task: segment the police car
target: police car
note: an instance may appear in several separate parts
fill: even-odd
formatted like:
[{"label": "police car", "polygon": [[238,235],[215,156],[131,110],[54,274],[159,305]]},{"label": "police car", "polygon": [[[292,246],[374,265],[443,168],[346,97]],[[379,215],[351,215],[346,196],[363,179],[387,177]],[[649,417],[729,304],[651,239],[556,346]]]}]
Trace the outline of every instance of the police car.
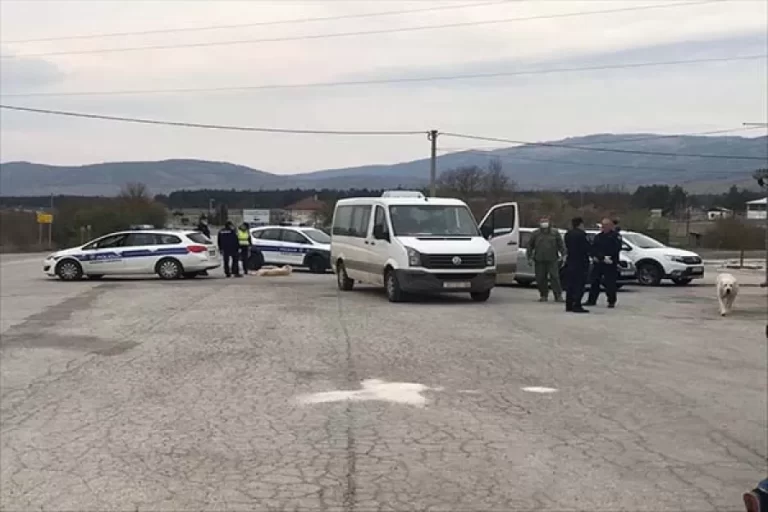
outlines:
[{"label": "police car", "polygon": [[189,230],[140,229],[112,233],[96,239],[82,246],[59,251],[51,254],[43,262],[43,271],[49,276],[68,281],[80,280],[84,275],[91,279],[99,279],[106,275],[126,275],[157,274],[163,279],[194,278],[208,270],[220,267],[221,261],[217,249],[211,240],[200,232]]},{"label": "police car", "polygon": [[330,268],[330,236],[318,229],[310,227],[292,226],[265,226],[250,229],[253,246],[252,254],[249,263],[249,268],[253,270],[260,268],[264,264],[287,265],[309,268],[313,273],[323,273]]}]

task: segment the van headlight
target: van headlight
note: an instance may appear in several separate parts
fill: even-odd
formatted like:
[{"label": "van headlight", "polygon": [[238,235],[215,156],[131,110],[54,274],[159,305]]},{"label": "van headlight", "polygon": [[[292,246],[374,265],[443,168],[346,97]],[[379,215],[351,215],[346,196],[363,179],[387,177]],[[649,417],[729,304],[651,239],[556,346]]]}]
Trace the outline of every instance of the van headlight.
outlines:
[{"label": "van headlight", "polygon": [[409,266],[414,267],[421,266],[421,254],[413,248],[406,247],[408,258]]},{"label": "van headlight", "polygon": [[485,255],[486,257],[486,266],[495,266],[495,254],[492,248],[489,248]]}]

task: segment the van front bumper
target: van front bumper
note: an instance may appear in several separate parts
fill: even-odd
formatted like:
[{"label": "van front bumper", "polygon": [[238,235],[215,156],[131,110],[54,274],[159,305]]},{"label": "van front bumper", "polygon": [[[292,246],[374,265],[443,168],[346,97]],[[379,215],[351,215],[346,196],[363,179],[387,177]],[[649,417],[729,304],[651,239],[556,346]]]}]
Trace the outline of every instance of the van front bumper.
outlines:
[{"label": "van front bumper", "polygon": [[496,285],[496,271],[492,270],[476,273],[451,273],[429,272],[422,270],[408,270],[400,269],[394,271],[402,291],[410,293],[432,293],[455,292],[474,293],[489,291]]}]

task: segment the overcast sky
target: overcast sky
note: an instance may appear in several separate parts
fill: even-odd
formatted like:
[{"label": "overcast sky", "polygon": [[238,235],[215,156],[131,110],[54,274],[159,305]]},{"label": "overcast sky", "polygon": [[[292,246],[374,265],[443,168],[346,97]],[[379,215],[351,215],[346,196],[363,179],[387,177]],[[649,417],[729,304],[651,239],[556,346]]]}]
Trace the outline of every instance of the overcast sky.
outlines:
[{"label": "overcast sky", "polygon": [[[739,127],[744,121],[766,121],[768,109],[768,73],[766,59],[416,83],[172,94],[19,97],[14,94],[223,87],[384,79],[548,69],[767,54],[768,1],[734,0],[665,8],[383,34],[129,52],[36,56],[22,55],[110,48],[272,38],[378,30],[672,4],[676,0],[562,1],[547,0],[482,2],[470,7],[374,17],[133,36],[20,43],[13,40],[89,34],[170,29],[409,10],[473,4],[470,0],[374,1],[315,0],[243,1],[0,0],[0,36],[3,42],[0,76],[4,104],[166,120],[287,128],[346,130],[439,130],[534,141],[605,132],[645,132],[686,133]],[[227,161],[281,174],[377,163],[390,163],[429,156],[426,136],[384,137],[345,137],[261,134],[133,125],[4,111],[0,111],[0,159],[57,164],[80,164],[106,161],[193,158]],[[443,137],[441,147],[483,147],[481,143]]]}]

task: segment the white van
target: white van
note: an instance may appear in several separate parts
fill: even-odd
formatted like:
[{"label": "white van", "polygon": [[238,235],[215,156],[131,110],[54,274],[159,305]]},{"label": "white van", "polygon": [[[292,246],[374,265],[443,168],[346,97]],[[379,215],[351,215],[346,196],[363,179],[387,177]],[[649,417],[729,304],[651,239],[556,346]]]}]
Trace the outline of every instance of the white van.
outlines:
[{"label": "white van", "polygon": [[516,268],[519,237],[518,208],[516,202],[497,205],[486,214],[479,228],[467,205],[456,198],[427,198],[419,192],[392,191],[375,198],[352,198],[338,201],[334,213],[331,242],[331,262],[340,290],[349,291],[358,282],[384,286],[389,300],[393,302],[402,301],[408,293],[469,292],[474,301],[487,301],[491,290],[505,271],[504,280],[513,280]]}]

